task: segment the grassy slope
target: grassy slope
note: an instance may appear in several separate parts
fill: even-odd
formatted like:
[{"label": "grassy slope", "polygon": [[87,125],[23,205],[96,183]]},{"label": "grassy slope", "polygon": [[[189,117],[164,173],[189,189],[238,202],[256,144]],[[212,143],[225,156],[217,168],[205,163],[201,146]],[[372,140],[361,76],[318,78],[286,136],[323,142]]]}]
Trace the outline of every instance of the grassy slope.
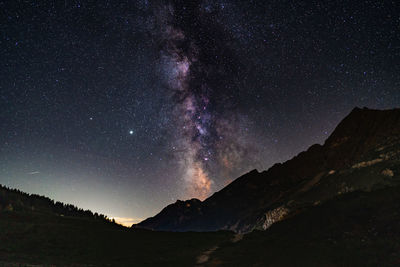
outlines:
[{"label": "grassy slope", "polygon": [[400,187],[392,187],[368,193],[355,192],[341,196],[286,220],[275,224],[265,232],[255,231],[245,236],[242,241],[224,247],[218,250],[213,254],[210,266],[217,264],[223,266],[396,266],[400,265]]},{"label": "grassy slope", "polygon": [[10,263],[41,264],[45,265],[54,264],[60,266],[76,264],[101,266],[193,266],[198,255],[203,251],[215,245],[230,239],[233,235],[227,232],[207,233],[178,233],[156,232],[141,230],[133,230],[121,227],[102,221],[70,217],[64,217],[48,214],[14,212],[0,212],[0,266],[10,266]]}]

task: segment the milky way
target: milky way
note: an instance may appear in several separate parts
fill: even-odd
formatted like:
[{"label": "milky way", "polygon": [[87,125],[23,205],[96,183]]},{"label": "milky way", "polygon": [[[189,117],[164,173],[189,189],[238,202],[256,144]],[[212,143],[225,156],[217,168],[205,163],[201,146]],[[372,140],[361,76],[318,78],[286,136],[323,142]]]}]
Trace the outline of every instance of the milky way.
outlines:
[{"label": "milky way", "polygon": [[[240,163],[243,152],[246,148],[240,143],[242,139],[238,132],[232,131],[238,122],[234,116],[228,117],[220,108],[226,108],[232,103],[219,94],[215,94],[215,91],[228,84],[231,80],[224,82],[219,81],[215,83],[212,79],[220,80],[226,70],[226,62],[218,62],[218,54],[214,55],[216,60],[205,60],[204,56],[210,54],[201,42],[202,35],[192,31],[188,32],[178,26],[190,23],[201,26],[204,19],[209,19],[202,13],[204,8],[200,3],[194,3],[190,11],[176,10],[176,6],[182,9],[183,5],[164,5],[158,6],[159,32],[161,45],[160,56],[160,61],[165,75],[167,88],[172,91],[172,100],[177,102],[174,112],[176,120],[176,156],[180,163],[182,177],[187,197],[196,197],[202,199],[206,198],[212,192],[214,179],[227,179],[229,175],[229,170]],[[211,171],[217,167],[219,172]],[[222,49],[229,49],[226,45]],[[184,14],[178,15],[179,11]]]}]

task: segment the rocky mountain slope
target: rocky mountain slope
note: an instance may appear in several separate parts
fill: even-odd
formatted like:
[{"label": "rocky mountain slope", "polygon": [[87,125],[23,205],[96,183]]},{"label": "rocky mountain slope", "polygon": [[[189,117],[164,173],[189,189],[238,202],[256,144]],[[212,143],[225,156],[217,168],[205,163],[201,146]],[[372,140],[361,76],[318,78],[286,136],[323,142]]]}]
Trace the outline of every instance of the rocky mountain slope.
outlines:
[{"label": "rocky mountain slope", "polygon": [[355,108],[337,127],[323,145],[313,145],[306,151],[301,153],[292,159],[282,164],[276,164],[267,171],[260,172],[254,170],[237,179],[229,185],[202,202],[196,199],[177,202],[168,206],[155,216],[145,220],[134,227],[138,227],[156,230],[185,231],[210,231],[222,229],[232,230],[238,232],[249,232],[255,229],[267,229],[274,223],[305,211],[311,207],[321,205],[326,201],[340,195],[355,191],[364,191],[368,192],[389,186],[395,186],[400,184],[400,117],[400,109],[388,110],[375,110]]},{"label": "rocky mountain slope", "polygon": [[319,205],[311,207],[299,214],[276,223],[265,231],[256,231],[243,235],[241,241],[220,247],[213,253],[204,266],[372,266],[399,266],[400,262],[400,204],[400,186],[393,186],[375,190],[370,192],[363,192],[359,191],[339,195]]}]

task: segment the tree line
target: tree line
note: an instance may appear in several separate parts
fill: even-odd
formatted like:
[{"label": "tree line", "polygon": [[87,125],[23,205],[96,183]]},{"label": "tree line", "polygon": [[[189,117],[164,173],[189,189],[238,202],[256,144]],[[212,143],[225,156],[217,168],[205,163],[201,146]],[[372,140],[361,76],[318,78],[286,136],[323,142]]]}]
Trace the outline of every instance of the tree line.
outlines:
[{"label": "tree line", "polygon": [[35,194],[29,194],[21,191],[17,189],[12,189],[2,185],[0,185],[0,212],[23,211],[30,211],[48,213],[52,213],[61,216],[83,217],[108,221],[112,221],[106,216],[89,210],[84,210],[75,206],[71,204],[67,204],[57,201],[55,201],[47,197]]}]

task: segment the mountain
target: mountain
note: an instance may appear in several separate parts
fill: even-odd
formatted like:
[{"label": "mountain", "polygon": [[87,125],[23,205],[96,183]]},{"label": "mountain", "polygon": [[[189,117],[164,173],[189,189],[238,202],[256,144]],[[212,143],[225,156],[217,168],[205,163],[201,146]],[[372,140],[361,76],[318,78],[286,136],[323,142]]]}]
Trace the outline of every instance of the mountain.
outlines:
[{"label": "mountain", "polygon": [[302,152],[292,159],[282,164],[276,164],[266,171],[260,172],[254,170],[240,177],[224,188],[202,202],[196,199],[184,201],[179,201],[166,207],[158,214],[132,227],[156,230],[179,231],[213,231],[223,229],[239,232],[249,232],[256,229],[266,229],[276,222],[293,217],[340,195],[356,191],[370,192],[382,188],[399,185],[400,181],[399,173],[400,169],[399,159],[400,147],[400,109],[386,110],[376,110],[355,108],[339,124],[323,145],[316,144],[311,146],[307,151]]}]

